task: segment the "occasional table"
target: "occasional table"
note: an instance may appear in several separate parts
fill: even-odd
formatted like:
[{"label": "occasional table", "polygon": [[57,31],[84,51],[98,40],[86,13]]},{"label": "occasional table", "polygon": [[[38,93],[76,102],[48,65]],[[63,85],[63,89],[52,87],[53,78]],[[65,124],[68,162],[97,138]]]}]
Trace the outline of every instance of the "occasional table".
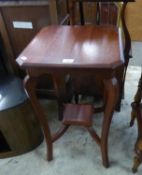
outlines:
[{"label": "occasional table", "polygon": [[51,74],[53,78],[55,87],[58,97],[62,105],[65,97],[65,89],[64,76],[68,74],[71,76],[77,76],[82,75],[93,76],[97,79],[97,84],[105,95],[104,98],[105,104],[104,111],[104,115],[102,127],[101,138],[100,136],[101,142],[100,147],[102,155],[103,164],[105,167],[109,167],[108,150],[108,135],[112,117],[114,110],[119,94],[119,85],[115,75],[116,71],[124,66],[123,50],[121,46],[121,42],[120,38],[119,31],[112,27],[88,26],[49,26],[44,28],[39,32],[28,46],[24,50],[17,59],[18,64],[27,71],[27,75],[25,79],[25,87],[32,103],[35,112],[38,117],[44,132],[47,145],[48,156],[48,160],[52,160],[52,145],[53,141],[48,121],[42,108],[36,96],[35,90],[39,79],[43,75],[47,74]]}]

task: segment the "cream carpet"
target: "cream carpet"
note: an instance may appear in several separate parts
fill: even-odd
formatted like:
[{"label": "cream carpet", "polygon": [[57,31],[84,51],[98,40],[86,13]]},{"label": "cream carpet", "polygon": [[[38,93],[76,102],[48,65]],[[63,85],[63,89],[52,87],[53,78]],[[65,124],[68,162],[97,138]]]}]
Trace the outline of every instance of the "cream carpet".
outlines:
[{"label": "cream carpet", "polygon": [[[120,113],[115,112],[112,122],[109,137],[109,150],[110,168],[106,169],[102,166],[100,150],[96,143],[92,139],[88,133],[84,128],[72,127],[65,133],[66,134],[54,143],[54,160],[50,162],[46,161],[46,156],[45,141],[39,147],[32,151],[28,153],[15,157],[3,159],[0,160],[0,175],[121,175],[128,175],[132,174],[131,169],[133,162],[134,151],[133,150],[137,135],[136,122],[133,128],[129,127],[131,107],[130,106],[137,88],[137,84],[141,73],[141,67],[129,66],[127,76],[125,87],[125,98],[122,103],[122,108]],[[54,108],[54,104],[48,101],[48,109],[50,112],[49,119],[52,130],[59,128],[59,123],[57,119],[57,114]],[[99,134],[103,115],[99,114],[94,117],[94,126]],[[140,175],[142,172],[142,165],[137,174]]]}]

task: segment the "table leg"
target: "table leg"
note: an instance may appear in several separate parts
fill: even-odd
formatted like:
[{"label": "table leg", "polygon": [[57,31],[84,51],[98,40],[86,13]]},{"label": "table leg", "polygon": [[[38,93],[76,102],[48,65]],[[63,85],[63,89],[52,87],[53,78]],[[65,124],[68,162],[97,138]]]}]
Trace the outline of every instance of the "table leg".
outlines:
[{"label": "table leg", "polygon": [[113,78],[109,80],[104,80],[105,97],[106,100],[105,105],[104,117],[103,122],[101,138],[101,146],[102,158],[103,164],[106,168],[109,167],[108,150],[108,138],[109,130],[113,114],[118,98],[119,91],[117,79]]},{"label": "table leg", "polygon": [[65,90],[66,92],[65,88],[64,75],[63,75],[59,73],[58,74],[54,73],[52,74],[53,78],[54,85],[56,92],[56,94],[58,102],[59,119],[61,122],[63,118],[64,105],[65,99]]},{"label": "table leg", "polygon": [[41,126],[43,129],[45,137],[47,148],[47,158],[49,161],[53,159],[53,147],[51,135],[49,126],[48,125],[47,117],[46,117],[40,104],[36,96],[36,91],[35,93],[37,83],[37,79],[36,77],[32,77],[26,76],[25,80],[24,81],[25,88],[27,92],[27,93],[29,96],[35,113],[39,121]]}]

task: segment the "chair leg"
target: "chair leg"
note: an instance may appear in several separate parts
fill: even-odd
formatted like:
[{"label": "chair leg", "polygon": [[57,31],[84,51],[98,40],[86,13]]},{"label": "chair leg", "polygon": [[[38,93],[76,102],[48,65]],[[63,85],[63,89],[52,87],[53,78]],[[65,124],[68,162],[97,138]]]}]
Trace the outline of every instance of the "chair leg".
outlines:
[{"label": "chair leg", "polygon": [[120,112],[121,108],[121,100],[123,99],[119,98],[118,102],[115,109],[117,112]]},{"label": "chair leg", "polygon": [[75,103],[78,104],[79,102],[79,95],[77,94],[75,94]]},{"label": "chair leg", "polygon": [[132,170],[133,173],[136,173],[138,170],[139,165],[142,163],[142,160],[138,157],[137,156],[134,158],[134,162]]},{"label": "chair leg", "polygon": [[118,112],[120,112],[121,108],[121,102],[123,98],[124,100],[124,89],[122,89],[119,96],[118,101],[116,105],[115,110]]},{"label": "chair leg", "polygon": [[135,145],[135,151],[136,155],[134,159],[133,169],[132,167],[132,169],[133,173],[137,172],[139,166],[142,162],[142,137],[140,136],[137,141]]},{"label": "chair leg", "polygon": [[59,100],[57,101],[58,105],[58,117],[59,121],[62,121],[63,117],[63,113],[64,109],[63,105]]}]

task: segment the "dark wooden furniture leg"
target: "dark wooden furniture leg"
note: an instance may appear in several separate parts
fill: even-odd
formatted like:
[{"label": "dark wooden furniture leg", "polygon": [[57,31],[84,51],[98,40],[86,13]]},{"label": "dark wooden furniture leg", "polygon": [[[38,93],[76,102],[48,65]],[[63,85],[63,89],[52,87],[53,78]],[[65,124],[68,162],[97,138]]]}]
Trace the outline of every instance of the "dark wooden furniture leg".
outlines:
[{"label": "dark wooden furniture leg", "polygon": [[36,91],[37,79],[36,77],[32,77],[26,76],[24,83],[25,87],[26,90],[30,98],[33,108],[38,119],[43,130],[44,131],[47,148],[47,158],[49,161],[53,159],[53,148],[52,139],[49,126],[48,127],[48,122],[47,118],[44,113],[40,104],[36,96],[35,89]]},{"label": "dark wooden furniture leg", "polygon": [[130,126],[133,126],[135,118],[137,120],[138,132],[137,141],[136,139],[135,148],[136,157],[135,155],[133,167],[132,169],[133,173],[136,173],[140,164],[142,163],[142,105],[141,101],[142,97],[142,75],[141,73],[141,77],[139,81],[138,88],[136,94],[134,98],[134,102],[131,104],[132,108],[131,117],[132,117],[131,119]]},{"label": "dark wooden furniture leg", "polygon": [[83,6],[83,2],[79,1],[79,5],[80,17],[81,25],[84,25],[84,19]]},{"label": "dark wooden furniture leg", "polygon": [[119,92],[118,83],[116,79],[115,78],[108,80],[104,80],[105,91],[106,99],[104,115],[104,117],[102,129],[101,140],[101,148],[103,164],[106,168],[109,167],[108,152],[108,138],[109,130],[111,122],[113,115],[114,109],[117,102]]}]

